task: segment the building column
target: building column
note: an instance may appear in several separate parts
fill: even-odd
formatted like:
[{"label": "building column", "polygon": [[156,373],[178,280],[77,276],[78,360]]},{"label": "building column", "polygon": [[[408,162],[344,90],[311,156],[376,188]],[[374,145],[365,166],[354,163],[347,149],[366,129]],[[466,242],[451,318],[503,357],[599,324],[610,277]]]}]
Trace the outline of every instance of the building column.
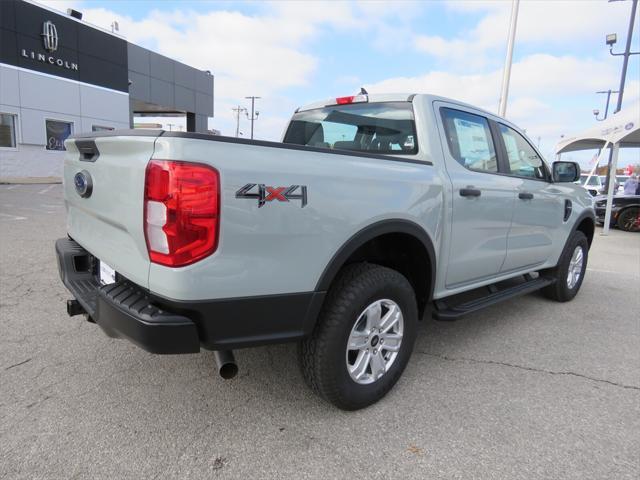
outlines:
[{"label": "building column", "polygon": [[186,115],[186,128],[187,132],[196,132],[196,117],[195,113],[187,112]]}]

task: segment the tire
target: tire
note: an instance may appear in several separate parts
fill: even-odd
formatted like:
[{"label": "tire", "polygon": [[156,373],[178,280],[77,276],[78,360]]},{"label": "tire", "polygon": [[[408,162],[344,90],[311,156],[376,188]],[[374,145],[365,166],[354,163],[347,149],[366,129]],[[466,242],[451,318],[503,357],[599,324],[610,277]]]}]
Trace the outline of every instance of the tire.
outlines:
[{"label": "tire", "polygon": [[640,207],[629,207],[622,211],[618,217],[617,222],[617,226],[622,230],[632,232],[636,232],[640,231]]},{"label": "tire", "polygon": [[[576,295],[580,288],[584,278],[587,266],[589,246],[588,241],[584,233],[580,231],[576,231],[572,235],[566,245],[560,257],[558,264],[555,268],[540,272],[543,276],[555,279],[555,283],[542,290],[546,297],[560,302],[566,302],[572,300]],[[581,268],[579,274],[571,279],[569,277],[569,269],[574,265],[572,262],[577,254],[579,248],[582,255]]]},{"label": "tire", "polygon": [[[395,270],[372,264],[360,263],[345,267],[331,286],[312,335],[301,343],[299,350],[301,367],[306,383],[321,397],[343,410],[356,410],[369,406],[384,397],[399,379],[405,368],[412,352],[416,336],[418,315],[415,294],[408,280]],[[368,328],[376,323],[376,318],[396,318],[392,328],[385,334],[383,329]],[[397,352],[386,351],[382,345],[387,338],[387,346],[399,343]],[[347,348],[350,341],[360,343],[359,348]],[[356,369],[356,365],[366,365],[366,369]],[[380,376],[375,379],[374,368]]]}]

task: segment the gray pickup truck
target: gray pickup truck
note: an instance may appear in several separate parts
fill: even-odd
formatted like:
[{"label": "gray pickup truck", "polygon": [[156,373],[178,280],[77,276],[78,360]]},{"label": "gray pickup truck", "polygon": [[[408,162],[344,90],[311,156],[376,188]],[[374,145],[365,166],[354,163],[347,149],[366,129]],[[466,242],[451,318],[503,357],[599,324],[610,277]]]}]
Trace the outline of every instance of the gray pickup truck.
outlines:
[{"label": "gray pickup truck", "polygon": [[556,162],[550,167],[526,136],[513,124],[490,113],[453,100],[427,95],[357,95],[314,103],[296,111],[280,143],[178,132],[134,130],[79,135],[66,141],[64,185],[68,237],[56,241],[60,277],[74,298],[66,303],[69,315],[83,314],[112,337],[124,337],[150,352],[172,354],[213,350],[220,374],[227,379],[237,373],[233,349],[283,342],[299,342],[300,363],[305,380],[316,393],[341,409],[356,410],[381,399],[399,379],[411,355],[420,319],[429,310],[437,320],[453,320],[489,305],[540,289],[552,300],[571,301],[583,282],[594,229],[593,197],[574,182],[580,178],[580,168],[573,162]]}]

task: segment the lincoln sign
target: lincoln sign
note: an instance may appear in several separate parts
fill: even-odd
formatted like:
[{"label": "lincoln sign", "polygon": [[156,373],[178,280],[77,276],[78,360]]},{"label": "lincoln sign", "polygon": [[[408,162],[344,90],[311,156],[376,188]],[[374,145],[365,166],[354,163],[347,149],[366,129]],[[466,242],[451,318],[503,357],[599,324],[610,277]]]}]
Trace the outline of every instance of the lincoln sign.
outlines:
[{"label": "lincoln sign", "polygon": [[21,49],[21,54],[23,57],[46,63],[47,63],[72,70],[78,70],[78,63],[72,62],[41,53],[39,53],[32,51],[28,51],[25,49]]},{"label": "lincoln sign", "polygon": [[[72,62],[43,53],[36,52],[32,50],[28,51],[25,49],[21,49],[21,56],[25,58],[29,58],[33,60],[58,66],[59,67],[77,71],[78,69],[78,63]],[[56,26],[50,21],[44,22],[41,35],[43,40],[45,50],[51,53],[56,52],[58,45],[58,36]]]}]

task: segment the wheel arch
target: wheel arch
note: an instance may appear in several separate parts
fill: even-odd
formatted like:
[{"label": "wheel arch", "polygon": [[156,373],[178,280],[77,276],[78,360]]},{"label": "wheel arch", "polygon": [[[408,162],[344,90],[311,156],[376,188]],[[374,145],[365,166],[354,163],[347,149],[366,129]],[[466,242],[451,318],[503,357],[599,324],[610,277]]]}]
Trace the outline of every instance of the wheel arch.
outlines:
[{"label": "wheel arch", "polygon": [[316,291],[327,291],[342,268],[348,264],[363,261],[380,264],[397,270],[408,278],[415,292],[419,310],[421,316],[427,303],[432,300],[435,282],[436,268],[436,259],[434,246],[429,234],[419,225],[409,220],[395,219],[376,222],[362,229],[349,238],[335,253],[325,268],[316,285]]},{"label": "wheel arch", "polygon": [[580,231],[585,234],[587,238],[589,247],[590,248],[592,243],[595,231],[595,215],[590,212],[584,212],[578,219],[575,224],[571,232],[571,236],[576,231]]}]

